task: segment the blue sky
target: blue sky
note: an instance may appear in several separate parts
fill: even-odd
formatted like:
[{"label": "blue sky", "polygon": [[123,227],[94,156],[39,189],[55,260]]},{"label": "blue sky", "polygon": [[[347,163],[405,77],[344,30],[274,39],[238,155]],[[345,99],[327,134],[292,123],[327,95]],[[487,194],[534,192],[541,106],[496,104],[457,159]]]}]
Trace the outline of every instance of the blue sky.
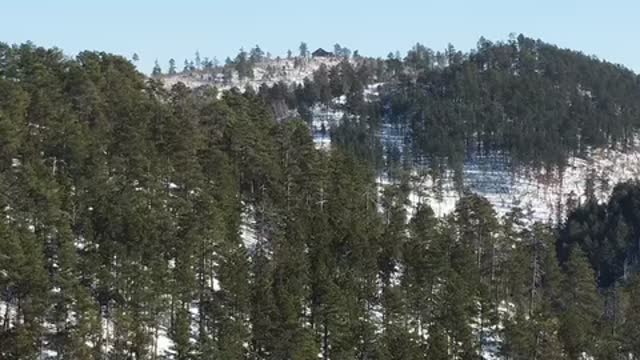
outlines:
[{"label": "blue sky", "polygon": [[365,55],[384,56],[390,51],[399,50],[403,53],[415,43],[420,42],[434,49],[443,49],[449,42],[463,50],[473,48],[481,35],[491,40],[506,40],[512,31],[598,56],[640,72],[640,28],[637,24],[640,12],[640,1],[634,0],[508,0],[421,0],[364,1],[354,0],[297,1],[291,0],[249,0],[219,1],[105,0],[101,1],[77,0],[6,0],[0,7],[0,42],[18,43],[30,40],[42,46],[57,46],[72,55],[82,50],[103,50],[131,57],[134,52],[140,54],[140,69],[148,73],[156,57],[165,69],[168,58],[175,58],[180,66],[186,57],[192,58],[197,49],[203,56],[216,57],[222,61],[227,56],[234,56],[241,47],[250,48],[257,44],[276,55],[285,54],[288,47],[295,51],[300,41],[306,41],[312,49],[319,47],[331,48],[337,42]]}]

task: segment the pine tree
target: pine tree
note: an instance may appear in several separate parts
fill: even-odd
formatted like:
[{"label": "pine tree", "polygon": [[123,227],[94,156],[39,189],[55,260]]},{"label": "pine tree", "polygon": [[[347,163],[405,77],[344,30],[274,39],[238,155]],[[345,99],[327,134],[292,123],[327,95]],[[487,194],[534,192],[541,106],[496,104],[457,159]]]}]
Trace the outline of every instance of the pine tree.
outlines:
[{"label": "pine tree", "polygon": [[[567,153],[611,141],[624,145],[632,133],[635,97],[636,79],[621,69],[523,37],[512,38],[504,45],[481,40],[475,53],[465,55],[451,47],[437,54],[417,44],[404,60],[393,54],[386,60],[362,58],[320,70],[293,90],[281,84],[255,92],[192,90],[182,84],[166,90],[158,79],[147,79],[124,57],[85,51],[74,58],[30,44],[0,47],[0,358],[14,359],[248,359],[475,359],[488,354],[520,359],[610,358],[640,356],[637,343],[638,281],[635,277],[638,183],[618,185],[609,204],[572,204],[570,218],[558,233],[543,224],[528,225],[531,215],[516,208],[499,222],[488,200],[466,193],[451,216],[439,218],[423,203],[409,216],[409,181],[402,172],[413,165],[411,156],[427,155],[434,175],[457,169],[456,181],[462,188],[462,162],[471,147],[490,153],[497,149],[511,154],[514,166],[562,166]],[[317,152],[307,125],[299,121],[276,121],[270,106],[274,99],[306,116],[315,103],[346,94],[348,115],[331,131],[333,150]],[[407,128],[413,147],[402,153],[387,145],[387,165],[380,161],[381,145],[375,138],[382,122],[380,103],[362,99],[363,88],[375,80],[387,83],[381,89],[391,121]],[[258,47],[222,69],[229,80],[234,70],[250,78],[252,67],[264,54]],[[586,88],[598,97],[602,109],[625,109],[610,122],[611,114],[590,106]],[[569,67],[600,73],[599,79],[583,78],[578,88]],[[393,183],[381,191],[374,179],[382,170]],[[185,63],[185,72],[211,66],[197,58]],[[580,125],[567,119],[559,132],[557,118],[578,118]],[[588,179],[587,193],[594,192],[593,179]],[[551,72],[534,71],[543,63]],[[175,61],[170,61],[169,72],[175,72]],[[336,51],[349,56],[341,45]]]},{"label": "pine tree", "polygon": [[[376,195],[366,168],[357,165],[354,159],[341,153],[334,153],[330,161],[328,176],[330,180],[326,195],[328,201],[326,207],[329,228],[333,229],[331,239],[332,253],[328,257],[335,259],[328,263],[334,266],[329,272],[334,275],[329,283],[324,319],[322,343],[327,351],[324,356],[328,358],[351,358],[359,354],[364,357],[372,355],[374,339],[374,315],[372,311],[376,305],[375,295],[376,291],[376,250],[374,244],[379,235],[380,221],[376,214]],[[358,169],[355,171],[346,171],[346,169]]]},{"label": "pine tree", "polygon": [[[33,358],[39,354],[43,340],[42,336],[44,331],[43,325],[47,302],[48,282],[42,245],[36,240],[34,234],[24,227],[19,226],[16,231],[10,231],[3,223],[0,227],[0,239],[3,270],[3,300],[7,307],[6,307],[3,321],[4,325],[0,334],[0,354],[9,359]],[[13,314],[9,313],[9,309],[13,309]],[[5,258],[8,254],[11,258]]]},{"label": "pine tree", "polygon": [[[489,202],[485,198],[472,194],[468,194],[461,199],[456,206],[455,219],[459,238],[455,251],[461,252],[458,256],[452,255],[452,266],[461,278],[460,280],[468,283],[470,293],[479,304],[479,311],[477,315],[478,325],[475,333],[481,346],[492,346],[486,342],[494,337],[498,320],[496,289],[499,260],[498,250],[501,246],[496,241],[500,238],[497,236],[498,224],[494,210]],[[468,257],[472,254],[473,260]]]},{"label": "pine tree", "polygon": [[270,263],[266,255],[266,250],[264,245],[259,244],[253,257],[253,266],[252,273],[251,316],[252,332],[251,357],[258,359],[266,359],[270,357],[273,352],[272,344],[274,343],[273,338],[274,320],[276,309],[275,301],[272,292],[273,271]]},{"label": "pine tree", "polygon": [[564,312],[561,316],[560,334],[566,353],[570,359],[580,359],[583,353],[590,354],[595,350],[595,346],[598,342],[597,323],[602,313],[602,302],[596,287],[596,283],[593,271],[584,253],[580,248],[576,247],[571,252],[562,286],[563,290],[563,298]]},{"label": "pine tree", "polygon": [[162,70],[157,59],[156,58],[152,72],[152,76],[158,76],[162,75]]},{"label": "pine tree", "polygon": [[305,239],[309,236],[308,229],[311,213],[310,200],[313,194],[313,173],[309,173],[315,164],[313,144],[307,126],[299,122],[290,122],[279,129],[277,140],[283,180],[282,195],[282,227],[274,232],[270,242],[273,253],[273,296],[278,316],[274,319],[276,328],[272,336],[273,358],[300,358],[313,357],[317,352],[309,322],[310,314],[306,314],[309,296],[309,265],[306,255],[307,251]]},{"label": "pine tree", "polygon": [[518,312],[513,319],[508,319],[505,323],[503,332],[504,334],[504,340],[500,350],[501,354],[507,358],[514,359],[534,359],[537,351],[536,336],[535,329],[533,329],[534,323],[525,318],[525,314],[522,312]]},{"label": "pine tree", "polygon": [[325,104],[329,104],[331,97],[331,91],[329,77],[329,72],[326,66],[323,63],[313,75],[313,84],[316,88],[317,96],[320,102]]},{"label": "pine tree", "polygon": [[407,314],[407,305],[401,283],[396,280],[402,271],[401,256],[402,249],[406,242],[406,231],[408,196],[409,188],[406,182],[402,182],[398,185],[386,187],[383,191],[381,202],[384,227],[384,231],[380,239],[378,261],[381,286],[380,292],[381,296],[381,305],[383,309],[383,332],[379,347],[384,357],[399,358],[415,358],[417,351],[416,340],[407,325],[409,318]]},{"label": "pine tree", "polygon": [[[403,249],[402,274],[401,280],[404,291],[413,332],[422,337],[426,334],[436,314],[436,309],[440,304],[438,287],[445,281],[444,276],[448,270],[448,250],[447,238],[442,234],[441,223],[435,216],[431,208],[421,203],[409,223],[409,238]],[[437,331],[443,331],[439,327]]]},{"label": "pine tree", "polygon": [[195,56],[195,69],[200,70],[202,69],[202,62],[199,51],[197,50],[196,49]]},{"label": "pine tree", "polygon": [[309,56],[309,52],[307,44],[305,42],[301,42],[299,46],[299,56],[302,58],[306,58]]},{"label": "pine tree", "polygon": [[425,353],[427,359],[440,360],[446,360],[450,359],[449,344],[448,336],[445,332],[443,328],[438,321],[429,326],[428,332],[429,336],[427,346],[426,355]]},{"label": "pine tree", "polygon": [[640,275],[635,275],[633,279],[629,282],[626,292],[628,303],[625,313],[626,315],[620,332],[622,340],[623,353],[630,354],[636,359],[640,354],[640,337],[638,323],[640,315]]}]

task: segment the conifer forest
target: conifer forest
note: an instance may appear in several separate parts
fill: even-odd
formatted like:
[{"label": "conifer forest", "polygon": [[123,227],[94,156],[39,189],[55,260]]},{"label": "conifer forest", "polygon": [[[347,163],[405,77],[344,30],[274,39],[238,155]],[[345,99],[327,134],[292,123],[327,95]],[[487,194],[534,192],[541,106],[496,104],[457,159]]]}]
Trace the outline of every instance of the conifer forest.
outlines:
[{"label": "conifer forest", "polygon": [[[71,54],[32,43],[0,44],[0,360],[77,360],[472,360],[481,359],[546,360],[640,360],[640,183],[634,180],[611,184],[604,198],[597,196],[593,178],[585,178],[584,193],[559,201],[557,213],[540,220],[526,206],[497,211],[495,204],[465,185],[463,165],[471,154],[499,159],[511,173],[546,174],[569,167],[569,159],[600,147],[628,151],[635,146],[640,128],[640,77],[629,68],[521,35],[494,42],[482,38],[475,49],[463,53],[452,46],[438,52],[418,43],[405,53],[372,58],[342,46],[315,52],[304,43],[279,59],[257,47],[220,62],[198,57],[178,70],[174,59],[144,75],[129,58],[95,50]],[[301,81],[271,81],[248,87],[260,77],[277,77],[279,60],[301,70],[323,61]],[[450,212],[439,214],[426,199],[439,194],[449,181],[458,197]],[[340,121],[313,131],[315,113],[320,106],[341,111]],[[422,173],[434,179],[429,197],[414,185]],[[217,79],[220,86],[194,86],[170,79]],[[385,143],[384,129],[392,127],[402,135],[393,144]],[[330,146],[318,146],[317,135],[330,140]]]}]

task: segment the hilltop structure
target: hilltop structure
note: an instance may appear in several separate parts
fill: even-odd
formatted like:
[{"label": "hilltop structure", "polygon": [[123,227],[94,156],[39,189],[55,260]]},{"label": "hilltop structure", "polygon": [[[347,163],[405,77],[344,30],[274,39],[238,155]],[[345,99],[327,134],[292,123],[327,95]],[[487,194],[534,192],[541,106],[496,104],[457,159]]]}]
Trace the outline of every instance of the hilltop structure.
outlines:
[{"label": "hilltop structure", "polygon": [[312,53],[312,57],[320,57],[325,58],[334,57],[334,54],[323,49],[323,48],[319,48]]}]

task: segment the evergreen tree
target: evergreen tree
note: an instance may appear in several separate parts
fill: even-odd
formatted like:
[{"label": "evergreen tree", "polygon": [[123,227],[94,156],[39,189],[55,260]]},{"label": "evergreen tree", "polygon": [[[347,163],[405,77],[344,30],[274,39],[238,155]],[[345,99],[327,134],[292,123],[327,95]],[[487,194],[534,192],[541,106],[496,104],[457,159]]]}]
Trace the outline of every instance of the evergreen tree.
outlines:
[{"label": "evergreen tree", "polygon": [[162,75],[162,70],[156,58],[152,72],[153,77],[154,76],[158,76]]},{"label": "evergreen tree", "polygon": [[[86,51],[74,58],[32,44],[0,45],[0,359],[311,359],[476,359],[487,356],[521,359],[613,359],[640,356],[637,341],[637,277],[640,186],[634,182],[618,185],[606,205],[592,201],[568,206],[568,219],[556,229],[532,222],[532,215],[516,207],[499,220],[489,200],[465,192],[451,215],[438,217],[424,202],[413,207],[412,155],[426,154],[436,188],[453,168],[460,191],[465,183],[461,164],[469,151],[485,154],[502,151],[524,166],[544,166],[550,173],[564,166],[564,156],[601,144],[628,144],[635,127],[637,81],[627,70],[520,36],[495,44],[481,39],[477,50],[465,55],[452,47],[437,53],[417,44],[404,59],[392,54],[386,60],[361,57],[326,69],[324,65],[295,89],[280,84],[255,91],[192,89],[181,83],[167,90],[158,79],[144,77],[125,57]],[[331,131],[332,150],[317,150],[306,122],[279,119],[274,102],[307,115],[319,101],[348,113]],[[229,81],[234,70],[246,78],[264,55],[258,47],[239,56],[222,70]],[[377,140],[383,121],[396,124],[409,135],[412,147],[385,147]],[[373,82],[383,81],[380,100],[363,101],[363,90]],[[187,73],[211,65],[197,58],[184,64]],[[373,179],[383,174],[390,182],[383,187]],[[332,104],[331,99],[346,96],[345,105]],[[587,194],[597,192],[590,178]],[[175,73],[175,62],[170,60],[169,73]]]},{"label": "evergreen tree", "polygon": [[309,56],[309,52],[307,44],[305,42],[301,42],[299,46],[299,56],[302,58],[306,58]]},{"label": "evergreen tree", "polygon": [[202,68],[202,62],[199,51],[197,50],[195,53],[195,67],[197,70],[201,70]]},{"label": "evergreen tree", "polygon": [[[409,224],[409,238],[403,248],[402,275],[402,285],[404,289],[406,301],[408,306],[409,320],[414,332],[420,337],[429,334],[430,324],[435,320],[438,313],[437,309],[442,305],[440,296],[439,287],[443,284],[448,268],[449,245],[445,242],[449,240],[442,234],[442,226],[429,206],[420,204]],[[436,331],[443,332],[441,325],[436,326]],[[438,343],[433,346],[440,346]]]},{"label": "evergreen tree", "polygon": [[626,290],[628,302],[626,313],[626,317],[622,325],[621,333],[622,341],[622,353],[629,354],[634,358],[640,356],[640,337],[638,337],[639,328],[638,327],[638,318],[640,315],[640,275],[636,275],[630,282]]},{"label": "evergreen tree", "polygon": [[589,354],[593,352],[598,341],[597,325],[602,313],[602,303],[596,287],[596,283],[593,272],[585,255],[580,248],[574,248],[571,253],[563,282],[563,290],[562,299],[565,312],[561,315],[560,334],[565,351],[570,359],[580,359],[583,353]]}]

